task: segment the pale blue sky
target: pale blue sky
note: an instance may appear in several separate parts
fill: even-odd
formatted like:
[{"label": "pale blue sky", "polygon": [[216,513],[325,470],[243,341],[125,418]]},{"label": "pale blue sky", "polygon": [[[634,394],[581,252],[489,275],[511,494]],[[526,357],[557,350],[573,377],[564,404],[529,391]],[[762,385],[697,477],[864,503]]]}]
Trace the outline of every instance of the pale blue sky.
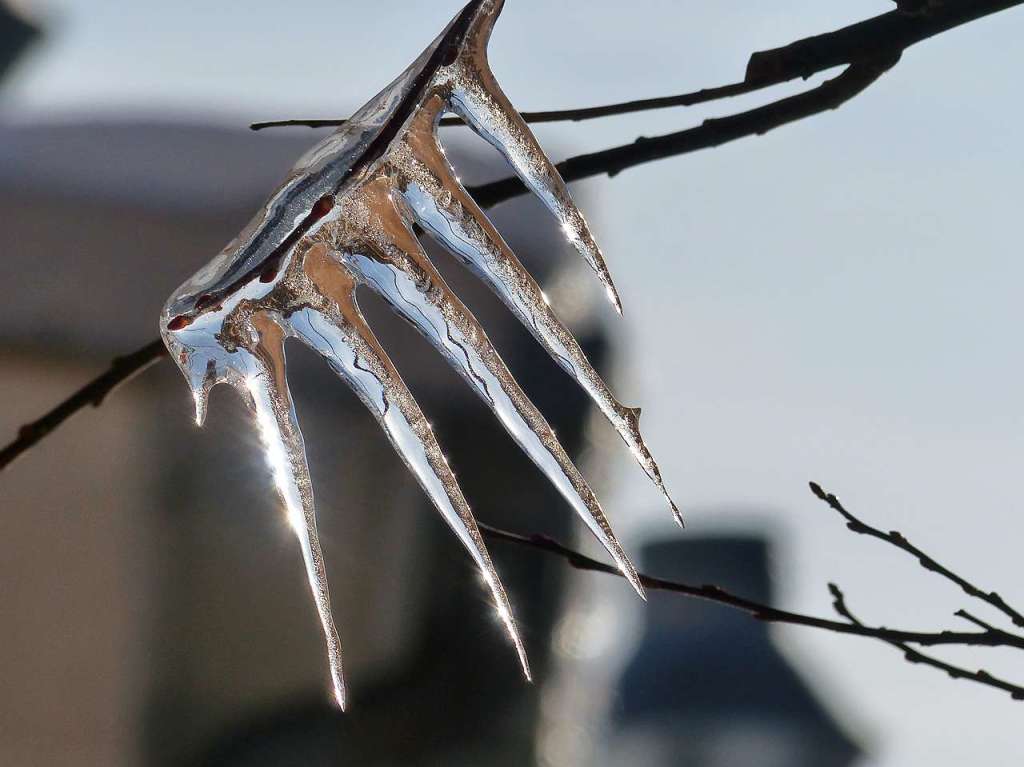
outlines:
[{"label": "pale blue sky", "polygon": [[[807,494],[805,481],[816,478],[872,522],[899,530],[982,583],[1024,600],[1018,546],[1023,531],[1017,480],[1024,457],[1024,432],[1020,234],[1021,118],[1019,75],[1024,59],[1024,10],[1014,10],[921,44],[869,91],[839,110],[763,136],[586,182],[590,217],[624,299],[622,399],[644,407],[646,433],[696,532],[755,521],[780,532],[783,600],[796,609],[828,613],[827,580],[844,583],[852,606],[879,623],[936,628],[967,601],[882,546],[850,535]],[[51,36],[25,63],[0,103],[4,119],[66,118],[99,113],[212,119],[238,125],[266,117],[342,115],[378,90],[411,60],[459,8],[459,0],[251,2],[47,0]],[[800,0],[771,3],[581,0],[509,0],[492,45],[492,66],[512,100],[522,109],[569,107],[691,90],[741,78],[748,54],[890,9],[891,2],[824,3]],[[802,631],[785,633],[799,661],[854,723],[874,736],[872,766],[1007,764],[1020,756],[1018,724],[1023,709],[1001,694],[902,663],[889,647]],[[677,129],[764,99],[760,96],[692,109],[537,128],[541,141],[577,153]],[[607,505],[616,525],[635,532],[667,530],[667,515],[623,452],[616,453],[623,481]],[[993,652],[968,656],[1020,679],[1020,664]]]}]

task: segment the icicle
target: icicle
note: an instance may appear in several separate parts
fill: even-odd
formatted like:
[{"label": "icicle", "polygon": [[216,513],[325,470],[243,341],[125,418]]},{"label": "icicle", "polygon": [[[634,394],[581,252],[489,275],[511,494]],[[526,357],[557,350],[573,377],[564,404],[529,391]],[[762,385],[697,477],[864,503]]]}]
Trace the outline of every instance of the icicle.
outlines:
[{"label": "icicle", "polygon": [[682,518],[663,481],[658,466],[642,438],[639,427],[640,409],[624,407],[614,397],[603,380],[589,362],[576,340],[555,314],[542,291],[460,182],[438,142],[434,130],[444,108],[444,101],[436,94],[425,103],[404,137],[404,144],[392,163],[405,199],[419,224],[483,280],[516,315],[559,365],[581,385],[619,434],[645,472],[666,498],[677,522],[682,526]]},{"label": "icicle", "polygon": [[264,447],[267,463],[284,504],[288,522],[299,541],[310,587],[321,622],[326,644],[334,697],[339,707],[344,709],[346,693],[342,670],[340,641],[333,621],[326,570],[318,539],[313,494],[303,442],[285,375],[284,333],[276,321],[266,313],[260,312],[251,316],[253,361],[247,366],[252,370],[244,378],[244,393],[249,396]]},{"label": "icicle", "polygon": [[356,239],[345,242],[346,262],[369,285],[423,334],[493,411],[515,441],[552,482],[610,554],[639,595],[644,594],[635,569],[615,537],[594,494],[557,439],[549,424],[522,391],[475,317],[453,293],[430,262],[397,207],[398,201],[386,176],[365,185],[360,195],[354,196],[342,214],[344,221],[358,222]]},{"label": "icicle", "polygon": [[444,84],[450,90],[449,107],[467,122],[473,130],[503,154],[511,166],[531,191],[535,193],[557,219],[564,234],[596,273],[616,311],[622,313],[621,303],[602,255],[581,212],[574,203],[558,171],[544,153],[528,126],[506,97],[490,70],[486,49],[494,23],[503,4],[500,0],[489,0],[483,4],[494,6],[493,13],[478,15],[471,26],[466,45],[453,65],[437,74],[435,82]]},{"label": "icicle", "polygon": [[503,94],[487,66],[486,48],[501,0],[472,0],[410,67],[333,134],[307,153],[240,234],[212,261],[172,294],[161,316],[161,334],[194,393],[197,423],[203,423],[210,388],[228,382],[251,401],[276,485],[300,544],[323,629],[336,700],[344,705],[340,646],[331,616],[327,578],[317,538],[313,497],[303,444],[285,377],[284,338],[293,335],[320,353],[373,414],[403,460],[480,569],[527,677],[530,668],[507,598],[468,505],[424,415],[360,313],[353,291],[361,281],[381,293],[395,310],[411,320],[486,403],[604,545],[629,581],[642,593],[636,573],[615,538],[590,487],[561,447],[547,422],[520,389],[475,318],[438,275],[409,228],[414,217],[491,286],[548,351],[592,397],[663,492],[659,471],[639,435],[638,411],[620,406],[586,359],[576,341],[550,310],[539,288],[455,178],[436,141],[436,120],[444,110],[455,110],[499,150],[560,221],[563,229],[603,282],[617,309],[619,303],[600,252],[557,172]]},{"label": "icicle", "polygon": [[297,336],[324,357],[333,370],[347,383],[376,418],[402,459],[479,567],[496,603],[496,607],[517,650],[524,673],[529,679],[530,673],[525,649],[515,624],[509,603],[467,502],[426,418],[359,311],[354,295],[355,282],[341,268],[338,259],[330,256],[325,246],[317,243],[305,255],[305,272],[326,298],[319,309],[303,309],[292,316],[291,325]]}]

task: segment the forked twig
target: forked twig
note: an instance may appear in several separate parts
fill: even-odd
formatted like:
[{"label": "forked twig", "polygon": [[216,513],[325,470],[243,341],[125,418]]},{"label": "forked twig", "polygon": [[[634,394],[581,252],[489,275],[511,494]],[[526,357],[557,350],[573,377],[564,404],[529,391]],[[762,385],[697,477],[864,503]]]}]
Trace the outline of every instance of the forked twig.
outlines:
[{"label": "forked twig", "polygon": [[[1024,649],[1024,637],[992,627],[978,632],[961,632],[951,631],[929,632],[901,630],[853,624],[784,610],[736,595],[716,585],[699,585],[664,579],[641,573],[638,577],[645,589],[666,591],[706,600],[743,611],[760,621],[816,628],[839,633],[891,641],[908,642],[925,646],[960,645],[997,647],[1002,646]],[[621,573],[613,566],[592,558],[549,537],[541,534],[523,535],[482,523],[477,523],[485,538],[503,541],[561,556],[573,567],[580,570],[605,573],[621,577]]]},{"label": "forked twig", "polygon": [[[927,665],[945,672],[952,678],[966,680],[1008,692],[1014,700],[1024,700],[1024,687],[1006,681],[992,675],[983,669],[971,670],[954,665],[930,655],[925,654],[903,642],[897,641],[883,637],[877,637],[902,651],[906,660],[911,663]],[[851,612],[846,603],[844,594],[836,584],[830,583],[829,590],[833,597],[833,606],[837,613],[850,621],[850,625],[862,625],[858,618]]]},{"label": "forked twig", "polygon": [[[994,676],[982,669],[972,671],[923,653],[912,646],[976,646],[1024,648],[1024,637],[995,627],[962,609],[954,614],[981,628],[979,632],[918,632],[866,625],[849,611],[842,591],[834,584],[829,584],[835,610],[845,620],[839,621],[783,610],[739,596],[714,585],[697,585],[662,579],[641,573],[638,578],[646,589],[665,591],[703,599],[746,612],[755,619],[767,622],[809,627],[841,634],[877,639],[900,649],[908,662],[924,664],[941,670],[956,679],[963,679],[1008,692],[1014,700],[1024,700],[1024,687]],[[846,520],[848,529],[856,533],[871,535],[934,565],[926,568],[958,584],[965,583],[974,591],[964,588],[967,593],[992,605],[1011,617],[1018,613],[1001,601],[992,602],[992,595],[974,587],[963,577],[937,564],[934,559],[915,548],[907,549],[906,539],[898,534],[886,534],[865,524],[844,508],[837,498],[813,482],[809,484],[813,493]],[[574,568],[620,576],[614,567],[587,556],[544,535],[522,535],[480,523],[484,537],[542,551],[562,557]]]},{"label": "forked twig", "polygon": [[[872,537],[885,542],[915,557],[923,568],[937,574],[959,586],[965,593],[990,605],[1011,619],[1016,626],[1024,628],[1024,615],[1006,603],[998,593],[983,590],[937,561],[932,557],[911,543],[898,531],[885,532],[867,524],[849,512],[833,494],[825,492],[820,486],[812,482],[810,488],[814,495],[826,503],[846,520],[848,529],[855,533]],[[962,618],[973,619],[964,611],[960,611]]]}]

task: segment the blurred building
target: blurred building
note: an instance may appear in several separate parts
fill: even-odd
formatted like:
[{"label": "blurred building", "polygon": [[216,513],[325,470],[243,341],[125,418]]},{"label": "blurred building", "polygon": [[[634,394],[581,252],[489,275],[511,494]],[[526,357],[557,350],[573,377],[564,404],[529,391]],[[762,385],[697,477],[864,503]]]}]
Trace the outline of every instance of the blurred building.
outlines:
[{"label": "blurred building", "polygon": [[[767,624],[758,622],[740,610],[663,591],[649,590],[647,603],[640,608],[615,598],[593,573],[576,572],[571,580],[565,609],[554,632],[556,670],[544,695],[537,756],[541,767],[619,767],[847,767],[863,756],[859,746],[793,664],[792,653],[781,654]],[[751,534],[712,536],[692,533],[653,541],[644,546],[639,563],[647,574],[688,584],[716,584],[735,594],[766,604],[774,604],[773,574],[777,567],[765,538]]]},{"label": "blurred building", "polygon": [[[653,593],[646,608],[643,636],[617,684],[617,698],[608,729],[608,756],[601,764],[640,767],[745,767],[847,767],[860,753],[771,640],[768,624],[755,621],[741,611],[701,600],[685,600],[668,593]],[[754,537],[670,539],[646,546],[642,558],[645,570],[660,577],[695,584],[713,583],[737,595],[765,604],[773,603],[767,544]]]}]

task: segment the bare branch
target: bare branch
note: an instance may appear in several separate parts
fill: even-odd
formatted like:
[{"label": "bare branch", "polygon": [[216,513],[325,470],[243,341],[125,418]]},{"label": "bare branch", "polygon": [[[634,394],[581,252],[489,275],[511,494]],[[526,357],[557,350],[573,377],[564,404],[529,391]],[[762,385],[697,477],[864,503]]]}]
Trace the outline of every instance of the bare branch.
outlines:
[{"label": "bare branch", "polygon": [[[645,588],[672,592],[707,600],[743,611],[762,621],[810,627],[837,633],[877,639],[900,649],[908,662],[923,664],[943,671],[955,679],[963,679],[1008,692],[1014,700],[1024,700],[1024,687],[994,676],[982,669],[975,670],[965,669],[924,653],[912,646],[1005,646],[1020,649],[1024,646],[1024,637],[997,628],[962,609],[954,614],[981,628],[980,632],[916,632],[866,625],[851,612],[838,585],[829,584],[834,609],[846,621],[836,621],[783,610],[735,595],[715,585],[691,585],[640,574],[639,578]],[[912,545],[898,532],[885,533],[864,523],[844,508],[837,498],[812,482],[810,487],[815,496],[824,501],[845,519],[851,531],[883,540],[915,556],[925,568],[961,585],[965,592],[994,606],[1012,618],[1018,614],[996,595],[983,592],[965,579],[944,567]],[[482,524],[480,528],[485,537],[543,551],[560,556],[575,568],[622,576],[616,568],[582,554],[542,535],[525,536]]]},{"label": "bare branch", "polygon": [[[927,665],[945,672],[953,679],[961,679],[992,687],[1008,692],[1014,700],[1024,700],[1024,688],[996,677],[981,669],[974,671],[962,668],[921,652],[905,643],[882,637],[878,638],[901,650],[907,662]],[[863,625],[860,621],[849,609],[846,603],[844,594],[836,584],[829,584],[829,589],[833,597],[833,606],[837,613],[850,621],[850,625],[857,626]]]},{"label": "bare branch", "polygon": [[1024,628],[1024,616],[1005,602],[998,593],[984,591],[963,577],[952,571],[912,544],[898,531],[885,532],[865,523],[844,508],[836,496],[823,490],[817,483],[811,482],[810,488],[814,495],[826,503],[846,520],[848,529],[855,533],[872,537],[885,542],[915,557],[924,569],[936,573],[959,586],[965,593],[990,605],[1011,619],[1016,626]]},{"label": "bare branch", "polygon": [[[577,122],[600,118],[681,106],[689,106],[752,92],[767,86],[763,83],[744,81],[737,83],[676,95],[634,100],[592,107],[546,111],[520,112],[521,116],[526,122],[534,124],[567,121]],[[249,127],[254,131],[278,127],[306,127],[310,128],[339,127],[347,122],[345,118],[293,119],[254,122]],[[441,119],[441,126],[459,126],[465,124],[463,120],[455,115]]]},{"label": "bare branch", "polygon": [[138,350],[115,359],[105,372],[82,387],[37,420],[21,427],[15,440],[0,450],[0,472],[18,457],[59,427],[74,414],[88,406],[99,407],[108,395],[125,382],[134,377],[167,355],[167,351],[161,339],[156,339]]},{"label": "bare branch", "polygon": [[[718,586],[688,584],[640,574],[639,579],[645,588],[670,592],[707,600],[743,611],[761,621],[809,627],[844,634],[879,639],[884,641],[910,643],[926,646],[955,645],[998,647],[1003,646],[1024,649],[1024,637],[993,628],[978,632],[956,632],[952,631],[926,632],[901,630],[855,624],[787,611],[733,594]],[[541,534],[523,535],[480,523],[479,529],[485,538],[507,542],[560,556],[576,569],[603,573],[623,577],[616,567],[587,556]]]},{"label": "bare branch", "polygon": [[[709,119],[697,127],[656,137],[640,137],[633,143],[570,158],[558,164],[557,168],[567,182],[605,174],[612,177],[631,167],[716,146],[748,136],[761,135],[781,126],[840,106],[867,88],[898,61],[898,55],[890,58],[852,64],[838,76],[810,90],[751,110],[726,117]],[[468,189],[482,206],[492,206],[525,193],[525,188],[519,177],[509,177]]]},{"label": "bare branch", "polygon": [[[743,82],[676,95],[634,100],[593,107],[547,111],[523,112],[522,117],[529,123],[578,121],[681,106],[689,106],[752,92],[798,78],[806,78],[830,68],[873,59],[887,60],[915,44],[955,27],[1021,4],[1024,0],[947,0],[933,5],[925,0],[897,0],[898,9],[828,33],[803,39],[779,48],[756,52],[749,58]],[[253,123],[249,127],[255,131],[272,127],[303,126],[312,128],[335,127],[345,124],[344,118],[278,120]],[[441,125],[462,125],[457,116],[443,119]]]}]

